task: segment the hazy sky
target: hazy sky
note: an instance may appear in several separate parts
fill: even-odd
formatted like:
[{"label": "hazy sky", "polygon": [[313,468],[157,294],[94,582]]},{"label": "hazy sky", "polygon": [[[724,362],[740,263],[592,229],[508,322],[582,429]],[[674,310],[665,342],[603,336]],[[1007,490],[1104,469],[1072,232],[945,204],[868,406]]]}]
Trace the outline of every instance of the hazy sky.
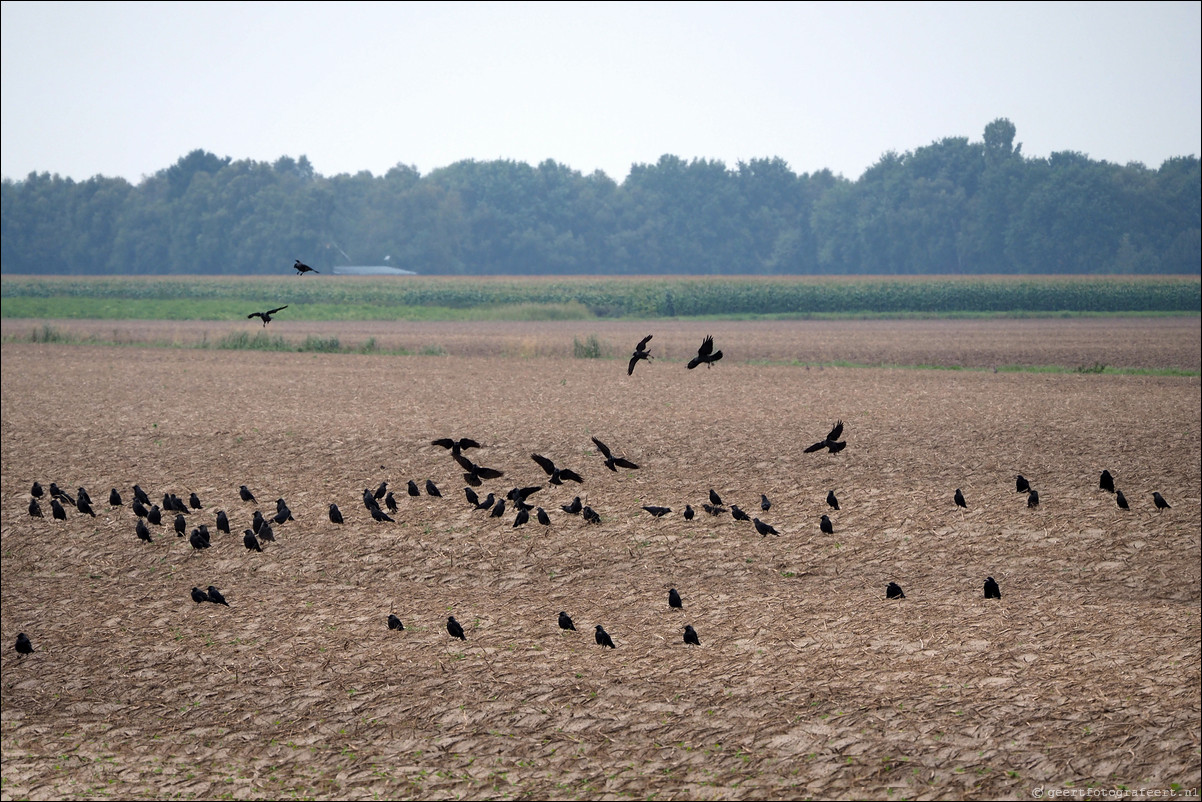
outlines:
[{"label": "hazy sky", "polygon": [[1028,157],[1069,149],[1116,163],[1138,161],[1157,168],[1165,158],[1202,153],[1202,2],[1155,3],[324,3],[100,3],[2,2],[1,174],[19,180],[34,170],[82,179],[98,174],[140,181],[198,147],[233,160],[307,156],[319,174],[385,172],[396,164],[413,165],[423,174],[456,161],[508,159],[534,164],[549,158],[587,174],[599,169],[621,182],[633,163],[654,163],[662,154],[736,162],[779,155],[799,174],[828,168],[853,180],[889,150],[905,152],[954,135],[979,141],[988,122],[1009,117]]}]

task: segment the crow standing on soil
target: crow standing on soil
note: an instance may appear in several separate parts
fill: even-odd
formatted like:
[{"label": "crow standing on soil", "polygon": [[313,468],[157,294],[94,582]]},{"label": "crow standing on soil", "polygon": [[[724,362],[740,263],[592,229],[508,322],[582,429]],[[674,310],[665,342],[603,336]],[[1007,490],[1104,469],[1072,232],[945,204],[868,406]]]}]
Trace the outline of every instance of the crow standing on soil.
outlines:
[{"label": "crow standing on soil", "polygon": [[959,507],[963,508],[967,508],[965,497],[964,497],[960,488],[956,488],[954,496],[954,503]]},{"label": "crow standing on soil", "polygon": [[669,591],[669,605],[671,608],[682,609],[682,600],[676,588],[671,588]]},{"label": "crow standing on soil", "polygon": [[187,520],[183,514],[177,514],[173,523],[173,528],[177,535],[177,537],[182,537],[187,529]]},{"label": "crow standing on soil", "polygon": [[190,544],[194,550],[208,549],[211,545],[210,537],[206,527],[203,526],[193,530],[190,535],[189,540]]},{"label": "crow standing on soil", "polygon": [[1099,488],[1108,492],[1113,493],[1115,492],[1115,487],[1113,478],[1109,470],[1104,469],[1100,475]]},{"label": "crow standing on soil", "polygon": [[330,504],[328,514],[330,522],[336,524],[343,524],[343,517],[337,505],[335,504]]},{"label": "crow standing on soil", "polygon": [[456,619],[452,616],[448,616],[446,627],[450,636],[461,640],[466,641],[466,636],[462,627]]},{"label": "crow standing on soil", "polygon": [[585,521],[590,524],[601,524],[601,519],[598,513],[591,508],[591,506],[584,506],[581,512],[581,514]]},{"label": "crow standing on soil", "polygon": [[36,498],[31,498],[28,508],[28,516],[41,518],[44,517],[41,509]]},{"label": "crow standing on soil", "polygon": [[687,365],[687,369],[691,370],[704,363],[711,368],[713,363],[721,359],[723,355],[722,351],[714,351],[714,342],[712,336],[706,336],[698,350],[697,355]]},{"label": "crow standing on soil", "polygon": [[693,508],[687,504],[683,512],[683,517],[687,520],[692,520],[695,514]]},{"label": "crow standing on soil", "polygon": [[1040,502],[1038,491],[1030,489],[1027,504],[1027,508],[1037,508]]},{"label": "crow standing on soil", "polygon": [[595,640],[597,644],[603,647],[616,648],[610,636],[603,627],[602,625],[598,624],[595,628]]},{"label": "crow standing on soil", "polygon": [[149,513],[148,509],[143,504],[140,500],[135,499],[131,506],[132,510],[138,518],[147,518]]},{"label": "crow standing on soil", "polygon": [[64,500],[72,506],[75,506],[76,500],[58,487],[56,483],[52,482],[51,481],[49,490],[52,498]]},{"label": "crow standing on soil", "polygon": [[139,501],[144,505],[149,505],[150,501],[147,494],[139,485],[135,484],[132,488],[135,500]]},{"label": "crow standing on soil", "polygon": [[197,604],[209,601],[208,595],[203,591],[197,587],[193,586],[191,590],[191,598]]},{"label": "crow standing on soil", "polygon": [[162,512],[158,505],[154,503],[147,513],[146,518],[148,522],[157,526],[162,526]]},{"label": "crow standing on soil", "polygon": [[561,509],[570,514],[580,514],[582,511],[582,505],[580,497],[576,496],[569,504],[561,505]]},{"label": "crow standing on soil", "polygon": [[820,523],[820,531],[825,534],[833,534],[833,525],[829,517],[825,514],[821,516]]},{"label": "crow standing on soil", "polygon": [[394,614],[389,614],[388,621],[388,628],[391,630],[404,631],[404,626],[400,619]]},{"label": "crow standing on soil", "polygon": [[536,519],[540,525],[549,526],[551,522],[546,512],[541,506],[536,509]]},{"label": "crow standing on soil", "polygon": [[318,273],[321,271],[318,271],[297,259],[294,263],[294,268],[297,272],[297,275],[302,275],[308,272]]},{"label": "crow standing on soil", "polygon": [[230,534],[230,527],[228,517],[224,510],[220,510],[216,515],[216,524],[218,531],[226,534]]},{"label": "crow standing on soil", "polygon": [[1016,492],[1021,493],[1030,491],[1030,485],[1028,480],[1020,474],[1016,476]]},{"label": "crow standing on soil", "polygon": [[762,511],[766,512],[770,510],[771,502],[765,494],[762,494],[760,506]]},{"label": "crow standing on soil", "polygon": [[1171,508],[1171,506],[1159,492],[1153,492],[1152,495],[1156,508],[1160,511]]},{"label": "crow standing on soil", "polygon": [[623,458],[613,456],[609,448],[595,437],[591,437],[593,442],[605,458],[605,466],[612,471],[616,472],[617,467],[632,469],[637,469],[638,465]]},{"label": "crow standing on soil", "polygon": [[653,335],[646,335],[636,346],[635,350],[632,355],[628,365],[628,375],[632,375],[634,368],[638,361],[643,360],[648,360],[651,358],[649,352],[645,348],[647,344]]},{"label": "crow standing on soil", "polygon": [[564,611],[560,611],[558,615],[558,624],[561,629],[575,631],[576,629],[572,620],[568,614]]},{"label": "crow standing on soil", "polygon": [[428,479],[425,482],[425,490],[428,496],[441,497],[441,492],[432,480]]},{"label": "crow standing on soil", "polygon": [[24,631],[17,634],[15,648],[18,654],[25,655],[31,654],[34,651],[30,640]]},{"label": "crow standing on soil", "polygon": [[1129,510],[1129,505],[1125,496],[1121,490],[1116,489],[1115,491],[1116,503],[1120,509]]},{"label": "crow standing on soil", "polygon": [[44,494],[43,488],[39,482],[35,480],[31,488],[31,495],[36,498],[41,498]]},{"label": "crow standing on soil", "polygon": [[276,503],[277,507],[277,512],[273,519],[278,524],[282,524],[288,521],[295,521],[290,509],[286,504],[283,498],[279,498]]},{"label": "crow standing on soil", "polygon": [[732,516],[735,520],[742,521],[750,521],[751,519],[749,515],[736,505],[732,504],[730,508]]},{"label": "crow standing on soil", "polygon": [[239,494],[242,501],[247,502],[254,502],[256,501],[255,497],[247,487],[245,484],[239,487]]},{"label": "crow standing on soil", "polygon": [[683,639],[685,644],[700,646],[699,638],[694,628],[690,625],[686,625],[684,629]]},{"label": "crow standing on soil", "polygon": [[551,484],[560,485],[566,480],[582,483],[583,479],[580,475],[569,469],[561,469],[556,466],[553,461],[539,454],[531,454],[532,459],[547,473]]},{"label": "crow standing on soil", "polygon": [[899,585],[894,582],[889,582],[886,591],[886,595],[887,599],[892,599],[905,598],[905,594],[900,585]]},{"label": "crow standing on soil", "polygon": [[247,319],[260,318],[263,322],[263,328],[273,319],[273,315],[289,307],[286,305],[281,307],[269,310],[265,312],[255,312],[247,315]]},{"label": "crow standing on soil", "polygon": [[416,483],[412,480],[408,480],[407,485],[407,492],[409,496],[414,497],[420,496],[420,491]]},{"label": "crow standing on soil", "polygon": [[189,501],[189,506],[193,509],[197,510],[202,509],[202,505],[198,496],[197,493],[194,492],[190,494]]},{"label": "crow standing on soil", "polygon": [[498,518],[503,516],[506,508],[506,499],[499,499],[496,503],[491,512],[489,517]]},{"label": "crow standing on soil", "polygon": [[109,501],[109,506],[122,506],[123,503],[120,494],[116,488],[112,488],[110,492]]},{"label": "crow standing on soil", "polygon": [[266,522],[260,510],[255,510],[252,519],[252,529],[256,535],[259,533]]},{"label": "crow standing on soil", "polygon": [[511,527],[517,528],[526,524],[529,520],[529,510],[525,508],[520,508]]},{"label": "crow standing on soil", "polygon": [[828,449],[829,453],[837,453],[845,448],[846,444],[845,441],[838,441],[844,429],[844,423],[840,419],[824,439],[804,449],[804,453],[812,453],[820,450],[824,448]]},{"label": "crow standing on soil", "polygon": [[1001,599],[1001,595],[999,586],[992,576],[986,578],[984,585],[984,598],[989,599]]},{"label": "crow standing on soil", "polygon": [[57,498],[52,498],[51,501],[52,517],[57,520],[66,520],[66,514],[64,509]]},{"label": "crow standing on soil", "polygon": [[257,534],[261,541],[270,542],[275,542],[274,533],[270,523],[264,521]]},{"label": "crow standing on soil", "polygon": [[370,513],[373,519],[378,522],[395,522],[395,520],[377,506],[370,508]]},{"label": "crow standing on soil", "polygon": [[390,513],[397,513],[398,505],[393,494],[390,490],[386,495],[384,499],[386,507]]},{"label": "crow standing on soil", "polygon": [[138,538],[143,541],[148,543],[153,542],[148,528],[143,520],[139,518],[136,524],[135,531]]},{"label": "crow standing on soil", "polygon": [[254,533],[251,529],[244,530],[243,544],[247,550],[261,553],[262,549],[260,544]]},{"label": "crow standing on soil", "polygon": [[225,598],[215,586],[210,585],[207,589],[207,597],[210,602],[224,605],[228,607],[229,605]]},{"label": "crow standing on soil", "polygon": [[641,508],[656,517],[662,517],[671,512],[671,508],[651,505],[649,506],[644,506]]},{"label": "crow standing on soil", "polygon": [[764,522],[757,518],[753,518],[753,523],[757,531],[761,536],[765,536],[769,534],[775,535],[779,535],[779,532],[772,526]]}]

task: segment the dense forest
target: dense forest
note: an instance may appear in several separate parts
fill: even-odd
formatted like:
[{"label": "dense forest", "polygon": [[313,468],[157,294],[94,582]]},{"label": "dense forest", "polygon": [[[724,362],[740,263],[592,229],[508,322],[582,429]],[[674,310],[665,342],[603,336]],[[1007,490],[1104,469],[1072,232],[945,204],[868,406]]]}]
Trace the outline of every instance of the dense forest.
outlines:
[{"label": "dense forest", "polygon": [[1095,161],[1076,151],[1029,159],[1022,154],[1012,122],[1002,118],[987,125],[981,143],[952,137],[903,154],[888,152],[855,182],[825,171],[797,176],[782,159],[758,159],[729,168],[721,162],[664,155],[656,164],[637,164],[620,185],[600,171],[587,176],[549,160],[535,166],[509,161],[462,161],[423,175],[401,164],[383,174],[319,176],[304,156],[268,162],[234,161],[198,149],[138,184],[99,176],[80,182],[45,173],[3,181],[0,203],[0,269],[9,274],[150,274],[254,275],[287,272],[296,257],[326,272],[336,265],[390,265],[426,274],[469,275],[742,274],[1199,274],[1202,263],[1202,171],[1197,156],[1170,158],[1157,169]]}]

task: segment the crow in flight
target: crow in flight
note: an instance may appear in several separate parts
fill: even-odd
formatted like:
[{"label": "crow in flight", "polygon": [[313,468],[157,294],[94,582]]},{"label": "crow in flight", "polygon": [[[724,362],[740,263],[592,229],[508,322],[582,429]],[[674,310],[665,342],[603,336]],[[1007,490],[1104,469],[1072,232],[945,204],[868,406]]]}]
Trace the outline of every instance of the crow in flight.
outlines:
[{"label": "crow in flight", "polygon": [[216,516],[216,524],[218,531],[226,534],[230,534],[230,527],[228,517],[224,510],[219,510]]},{"label": "crow in flight", "polygon": [[954,495],[954,503],[959,507],[963,508],[967,508],[966,500],[965,499],[960,488],[956,488]]},{"label": "crow in flight", "polygon": [[1159,492],[1153,492],[1152,494],[1155,505],[1158,511],[1170,508],[1172,507]]},{"label": "crow in flight", "polygon": [[616,648],[610,636],[602,626],[599,623],[595,628],[595,640],[597,644],[603,647]]},{"label": "crow in flight", "polygon": [[244,533],[243,543],[247,550],[257,552],[262,552],[261,546],[253,531],[251,529],[247,529]]},{"label": "crow in flight", "polygon": [[986,578],[984,585],[984,598],[989,599],[1001,599],[1001,595],[999,586],[992,576]]},{"label": "crow in flight", "polygon": [[846,447],[846,442],[838,439],[842,435],[844,425],[840,419],[824,439],[804,449],[804,453],[812,453],[827,447],[829,453],[837,453]]},{"label": "crow in flight", "polygon": [[650,356],[649,351],[645,350],[647,344],[653,335],[648,335],[637,344],[628,366],[628,375],[632,375],[634,368],[638,361],[643,360],[649,360]]},{"label": "crow in flight", "polygon": [[245,484],[239,487],[239,492],[241,500],[245,502],[255,502],[256,500],[254,495],[249,490]]},{"label": "crow in flight", "polygon": [[208,594],[197,587],[194,586],[191,590],[191,597],[194,602],[198,604],[209,601]]},{"label": "crow in flight", "polygon": [[820,522],[820,531],[825,534],[833,534],[833,525],[830,519],[827,515],[822,515]]},{"label": "crow in flight", "polygon": [[713,351],[714,344],[712,336],[706,336],[698,350],[697,355],[686,365],[689,370],[693,369],[703,363],[707,364],[707,367],[712,367],[712,363],[721,359],[723,355],[722,351]]},{"label": "crow in flight", "polygon": [[257,312],[247,315],[247,318],[250,319],[258,317],[263,321],[263,328],[274,318],[272,316],[284,309],[288,308],[288,304],[281,307],[269,310],[265,312]]},{"label": "crow in flight", "polygon": [[1020,474],[1016,476],[1016,492],[1021,493],[1030,491],[1030,485],[1027,479]]},{"label": "crow in flight", "polygon": [[302,275],[308,272],[318,273],[321,272],[303,263],[298,258],[294,263],[294,269],[297,271],[297,275]]},{"label": "crow in flight", "polygon": [[505,474],[500,470],[487,468],[476,465],[463,455],[453,453],[453,457],[456,461],[464,470],[464,478],[467,483],[474,487],[480,486],[483,480],[499,478]]},{"label": "crow in flight", "polygon": [[764,522],[757,518],[753,518],[753,523],[757,531],[761,536],[765,536],[769,534],[775,535],[779,535],[779,532],[772,526]]},{"label": "crow in flight", "polygon": [[32,517],[38,517],[40,518],[44,517],[41,509],[36,498],[31,498],[28,508],[28,514]]},{"label": "crow in flight", "polygon": [[886,595],[887,599],[905,598],[905,594],[900,585],[899,585],[894,582],[889,582],[886,591]]},{"label": "crow in flight", "polygon": [[450,438],[442,438],[431,441],[431,445],[439,446],[443,448],[450,449],[453,456],[460,454],[462,450],[481,447],[477,441],[469,438],[454,439]]},{"label": "crow in flight", "polygon": [[219,590],[214,586],[210,585],[207,589],[207,597],[210,602],[224,605],[228,607],[229,604]]},{"label": "crow in flight", "polygon": [[1122,491],[1116,489],[1115,491],[1116,503],[1120,509],[1129,510],[1129,504]]},{"label": "crow in flight", "polygon": [[342,524],[344,520],[340,510],[336,504],[330,504],[328,514],[329,520],[335,524]]},{"label": "crow in flight", "polygon": [[403,622],[394,614],[390,613],[388,619],[388,628],[391,630],[396,630],[400,631],[404,630]]},{"label": "crow in flight", "polygon": [[558,615],[558,624],[561,629],[575,631],[576,629],[572,620],[568,614],[564,611],[560,611]]},{"label": "crow in flight", "polygon": [[534,493],[542,489],[542,486],[528,486],[520,488],[516,487],[510,490],[505,497],[514,503],[516,507],[529,509],[532,507],[527,502],[527,498]]},{"label": "crow in flight", "polygon": [[1099,488],[1108,492],[1113,493],[1115,492],[1115,487],[1112,475],[1109,471],[1104,469],[1101,474],[1099,482]]},{"label": "crow in flight", "polygon": [[408,480],[407,487],[407,492],[409,496],[414,497],[420,496],[420,490],[416,483],[412,480]]},{"label": "crow in flight", "polygon": [[595,437],[590,438],[605,458],[605,466],[612,471],[616,472],[617,467],[632,469],[637,469],[639,466],[623,458],[617,457],[613,457],[609,448]]},{"label": "crow in flight", "polygon": [[24,632],[18,633],[15,645],[15,649],[19,654],[24,655],[30,654],[34,651],[30,640]]},{"label": "crow in flight", "polygon": [[551,484],[560,485],[566,480],[582,483],[583,479],[580,475],[569,469],[561,469],[556,466],[553,461],[539,454],[531,454],[532,459],[550,476],[549,480]]},{"label": "crow in flight", "polygon": [[116,488],[112,488],[110,492],[109,501],[109,506],[122,506],[123,502],[121,496]]},{"label": "crow in flight", "polygon": [[669,605],[671,608],[682,609],[682,600],[676,588],[671,588],[669,591]]},{"label": "crow in flight", "polygon": [[449,634],[455,638],[466,641],[466,637],[463,628],[453,616],[448,616],[447,622],[446,626]]},{"label": "crow in flight", "polygon": [[671,512],[671,508],[651,505],[652,506],[643,506],[642,509],[643,509],[651,514],[655,517],[662,517]]},{"label": "crow in flight", "polygon": [[686,625],[684,629],[683,639],[685,644],[700,646],[699,638],[694,628],[690,625]]}]

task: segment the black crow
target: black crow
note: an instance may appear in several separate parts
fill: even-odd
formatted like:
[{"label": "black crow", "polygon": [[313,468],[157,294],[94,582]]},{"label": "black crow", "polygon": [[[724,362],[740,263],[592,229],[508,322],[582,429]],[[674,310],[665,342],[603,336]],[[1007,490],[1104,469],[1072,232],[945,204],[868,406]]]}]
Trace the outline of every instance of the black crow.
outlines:
[{"label": "black crow", "polygon": [[91,502],[90,495],[84,487],[81,486],[77,488],[77,509],[78,507],[78,500],[82,499],[90,508]]},{"label": "black crow", "polygon": [[365,508],[370,511],[371,509],[380,507],[370,489],[365,488],[363,492],[362,499]]},{"label": "black crow", "polygon": [[407,492],[409,496],[414,497],[420,496],[420,491],[416,483],[412,480],[408,480],[407,487]]},{"label": "black crow", "polygon": [[1001,599],[1001,595],[999,586],[992,576],[986,578],[984,585],[984,598],[989,599]]},{"label": "black crow", "polygon": [[388,481],[383,481],[376,489],[372,495],[377,501],[383,498],[388,492]]},{"label": "black crow", "polygon": [[252,523],[252,529],[256,535],[259,533],[266,522],[260,510],[255,510],[253,514]]},{"label": "black crow", "polygon": [[820,523],[820,531],[825,534],[833,534],[833,525],[829,517],[825,514],[821,516]]},{"label": "black crow", "polygon": [[404,630],[403,622],[394,614],[390,614],[387,621],[389,630],[395,630],[400,631]]},{"label": "black crow", "polygon": [[687,368],[691,370],[703,363],[707,364],[707,367],[712,367],[712,363],[721,359],[723,355],[721,350],[714,352],[714,344],[712,336],[706,336],[698,350],[697,355],[687,364]]},{"label": "black crow", "polygon": [[561,629],[575,631],[575,627],[573,622],[569,615],[564,611],[560,611],[558,615],[558,624]]},{"label": "black crow", "polygon": [[682,609],[682,600],[676,588],[670,588],[668,596],[669,605],[671,608]]},{"label": "black crow", "polygon": [[764,522],[757,518],[753,518],[753,523],[757,531],[761,536],[765,536],[769,534],[775,535],[779,535],[779,532],[772,526]]},{"label": "black crow", "polygon": [[490,492],[483,501],[477,503],[476,509],[486,510],[490,510],[496,502],[495,494]]},{"label": "black crow", "polygon": [[28,508],[28,514],[32,517],[44,517],[41,509],[36,498],[31,498]]},{"label": "black crow", "polygon": [[498,478],[503,476],[504,472],[500,470],[487,468],[477,465],[472,462],[462,454],[453,454],[453,457],[464,471],[464,478],[467,483],[474,487],[480,486],[483,480]]},{"label": "black crow", "polygon": [[637,469],[638,465],[623,458],[619,457],[613,457],[609,448],[595,437],[590,438],[605,458],[605,465],[612,471],[616,471],[617,467],[632,469]]},{"label": "black crow", "polygon": [[478,448],[482,446],[476,441],[469,438],[454,439],[450,438],[442,438],[431,441],[431,445],[439,446],[443,448],[450,449],[453,455],[459,455],[463,449]]},{"label": "black crow", "polygon": [[187,520],[183,514],[177,514],[173,523],[173,527],[178,537],[182,537],[185,533],[187,529]]},{"label": "black crow", "polygon": [[1115,493],[1115,487],[1112,475],[1109,471],[1104,469],[1100,475],[1099,488],[1111,493]]},{"label": "black crow", "polygon": [[64,509],[57,498],[52,498],[51,501],[52,517],[57,520],[66,520],[66,514]]},{"label": "black crow", "polygon": [[331,523],[338,524],[342,524],[344,521],[343,517],[337,505],[335,504],[330,504],[328,514]]},{"label": "black crow", "polygon": [[1030,491],[1030,485],[1027,479],[1020,474],[1016,476],[1016,492],[1022,493]]},{"label": "black crow", "polygon": [[162,525],[162,512],[157,504],[155,504],[148,510],[146,518],[149,523],[160,526]]},{"label": "black crow", "polygon": [[245,548],[250,551],[261,552],[262,550],[261,546],[253,531],[250,529],[245,530],[243,540]]},{"label": "black crow", "polygon": [[203,531],[198,528],[192,531],[189,537],[190,544],[194,550],[200,550],[209,548],[211,544],[207,531]]},{"label": "black crow", "polygon": [[479,508],[480,500],[478,494],[470,487],[465,487],[464,490],[465,496],[468,502],[475,508]]},{"label": "black crow", "polygon": [[31,495],[36,498],[41,498],[44,494],[43,488],[39,482],[35,480],[31,488]]},{"label": "black crow", "polygon": [[275,542],[274,533],[272,528],[269,522],[264,521],[257,534],[257,535],[261,541],[270,542]]},{"label": "black crow", "polygon": [[490,517],[498,518],[504,515],[506,507],[506,499],[500,499],[495,504],[490,513]]},{"label": "black crow", "polygon": [[656,517],[662,517],[671,512],[671,508],[667,507],[657,506],[644,506],[641,508]]},{"label": "black crow", "polygon": [[842,435],[844,424],[840,419],[824,439],[804,449],[804,453],[812,453],[820,450],[826,448],[829,453],[837,453],[845,448],[846,443],[837,439]]},{"label": "black crow", "polygon": [[1125,496],[1121,490],[1116,489],[1115,491],[1116,503],[1120,509],[1129,510],[1129,504]]},{"label": "black crow", "polygon": [[529,519],[529,511],[524,508],[518,509],[518,511],[512,526],[515,528],[525,525]]},{"label": "black crow", "polygon": [[76,500],[58,487],[55,482],[51,482],[49,489],[51,497],[66,501],[70,506],[75,506]]},{"label": "black crow", "polygon": [[139,501],[144,505],[149,505],[150,501],[147,494],[139,485],[135,484],[132,488],[135,500]]},{"label": "black crow", "polygon": [[628,375],[632,375],[634,368],[638,361],[643,360],[649,360],[650,356],[649,351],[645,350],[647,344],[653,335],[647,335],[637,344],[628,364]]},{"label": "black crow", "polygon": [[277,513],[274,517],[276,524],[282,524],[286,522],[295,520],[290,509],[282,498],[278,498],[276,503]]},{"label": "black crow", "polygon": [[1034,489],[1030,489],[1027,504],[1028,508],[1034,508],[1038,506],[1040,501],[1038,492]]},{"label": "black crow", "polygon": [[395,522],[395,520],[377,506],[370,509],[370,511],[373,519],[378,522]]},{"label": "black crow", "polygon": [[714,506],[720,508],[724,505],[720,497],[715,490],[711,488],[709,491],[709,495],[710,503]]},{"label": "black crow", "polygon": [[148,542],[153,542],[148,528],[143,520],[139,518],[137,521],[135,530],[138,538],[143,541]]},{"label": "black crow", "polygon": [[452,616],[448,616],[447,623],[447,630],[451,637],[466,641],[466,636],[462,627],[456,619]]},{"label": "black crow", "polygon": [[610,636],[602,626],[599,623],[595,628],[595,640],[597,644],[603,647],[616,648]]},{"label": "black crow", "polygon": [[199,604],[209,601],[208,595],[198,587],[193,587],[191,590],[191,597],[194,602]]},{"label": "black crow", "polygon": [[202,505],[198,496],[195,492],[190,494],[189,501],[189,508],[198,510],[202,509]]},{"label": "black crow", "polygon": [[590,524],[601,524],[601,517],[589,506],[584,506],[581,512],[581,514],[585,521]]},{"label": "black crow", "polygon": [[694,628],[690,625],[685,625],[683,638],[685,644],[700,646],[699,638]]},{"label": "black crow", "polygon": [[303,263],[298,258],[294,263],[294,269],[297,271],[297,275],[302,275],[308,272],[318,273],[321,272]]},{"label": "black crow", "polygon": [[230,527],[228,517],[224,510],[219,510],[216,515],[216,526],[219,532],[230,534]]},{"label": "black crow", "polygon": [[15,648],[18,653],[22,655],[26,655],[30,654],[34,651],[30,640],[24,632],[19,632],[15,644]]},{"label": "black crow", "polygon": [[966,500],[965,499],[960,488],[956,488],[954,495],[954,502],[956,506],[963,508],[967,508]]},{"label": "black crow", "polygon": [[582,505],[580,497],[576,496],[570,504],[560,506],[566,512],[570,514],[580,514],[582,510]]},{"label": "black crow", "polygon": [[693,508],[687,504],[683,512],[683,517],[687,520],[692,520],[695,514]]},{"label": "black crow", "polygon": [[735,520],[744,521],[750,521],[751,519],[749,515],[743,511],[736,505],[732,504],[730,508],[732,516]]},{"label": "black crow", "polygon": [[715,506],[707,503],[703,503],[702,506],[705,511],[712,516],[717,516],[722,514],[726,511],[723,507]]},{"label": "black crow", "polygon": [[441,497],[442,494],[435,484],[432,480],[427,479],[425,482],[425,490],[428,496]]},{"label": "black crow", "polygon": [[506,498],[514,502],[516,506],[528,508],[531,506],[526,502],[529,496],[542,489],[542,486],[529,486],[519,488],[517,487],[513,488],[507,493]]},{"label": "black crow", "polygon": [[247,315],[247,318],[250,319],[258,317],[263,321],[263,328],[274,318],[271,316],[289,307],[286,305],[281,307],[269,310],[265,312],[257,312]]},{"label": "black crow", "polygon": [[207,597],[210,602],[224,605],[228,607],[228,603],[220,591],[214,586],[210,585],[207,589]]},{"label": "black crow", "polygon": [[116,488],[112,488],[110,492],[109,501],[109,506],[122,506],[123,503],[120,494]]},{"label": "black crow", "polygon": [[766,512],[770,510],[771,502],[765,494],[761,494],[761,501],[760,505],[762,510]]},{"label": "black crow", "polygon": [[583,479],[580,475],[569,469],[561,469],[556,466],[553,461],[539,454],[531,454],[532,459],[549,475],[551,484],[560,485],[565,480],[582,483]]},{"label": "black crow", "polygon": [[239,487],[239,492],[241,500],[245,502],[255,502],[256,500],[254,495],[249,490],[245,484]]},{"label": "black crow", "polygon": [[905,598],[904,592],[900,586],[894,582],[889,582],[886,591],[886,595],[887,599]]},{"label": "black crow", "polygon": [[1159,510],[1169,509],[1171,506],[1159,492],[1153,492],[1152,494],[1155,506]]},{"label": "black crow", "polygon": [[390,490],[386,495],[384,499],[386,507],[390,513],[397,513],[398,505],[393,493]]},{"label": "black crow", "polygon": [[539,507],[536,510],[536,519],[540,525],[547,526],[551,524],[549,517],[543,508]]},{"label": "black crow", "polygon": [[138,518],[146,518],[149,512],[140,500],[135,499],[131,506],[132,510]]}]

